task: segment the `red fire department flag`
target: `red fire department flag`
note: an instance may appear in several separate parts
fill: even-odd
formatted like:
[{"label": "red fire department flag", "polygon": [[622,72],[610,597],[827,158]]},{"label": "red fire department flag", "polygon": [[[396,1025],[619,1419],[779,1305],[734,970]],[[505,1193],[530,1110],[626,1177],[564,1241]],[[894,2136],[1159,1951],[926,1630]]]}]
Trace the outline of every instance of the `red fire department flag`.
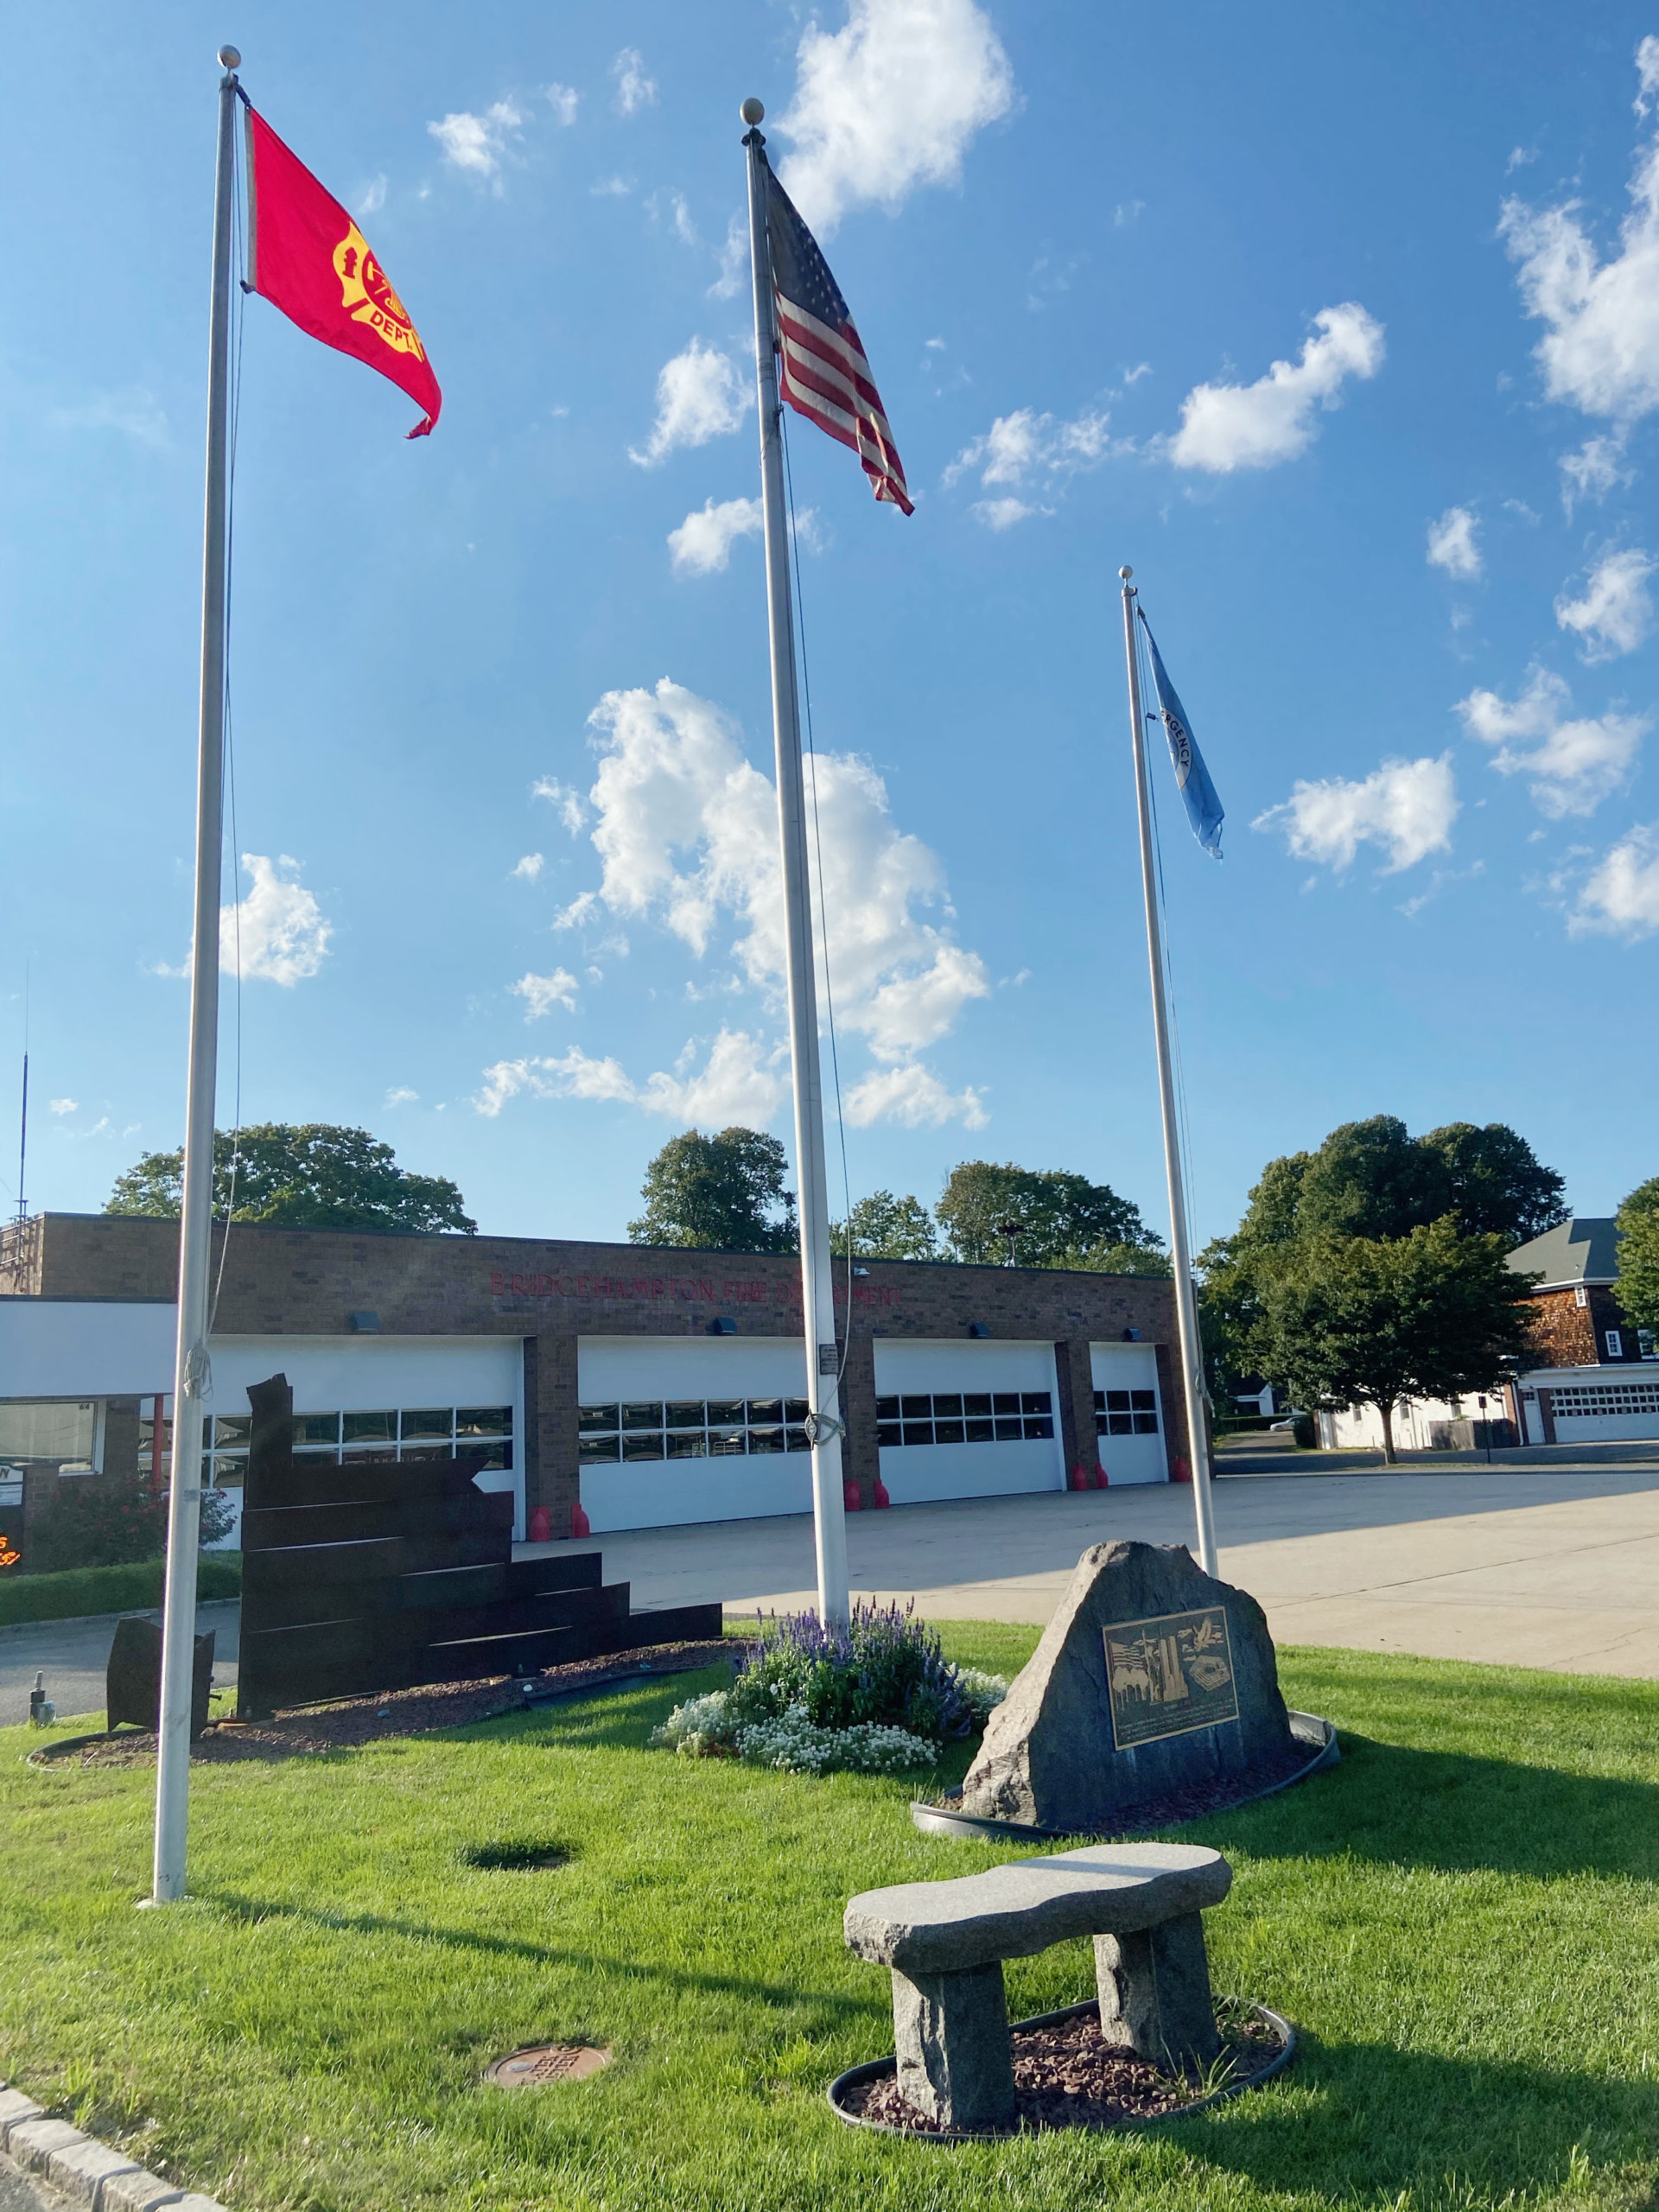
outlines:
[{"label": "red fire department flag", "polygon": [[410,436],[429,435],[439,416],[442,396],[417,332],[352,215],[331,196],[257,113],[247,108],[250,225],[248,289],[268,299],[301,328],[324,344],[353,356],[393,380],[426,412]]}]

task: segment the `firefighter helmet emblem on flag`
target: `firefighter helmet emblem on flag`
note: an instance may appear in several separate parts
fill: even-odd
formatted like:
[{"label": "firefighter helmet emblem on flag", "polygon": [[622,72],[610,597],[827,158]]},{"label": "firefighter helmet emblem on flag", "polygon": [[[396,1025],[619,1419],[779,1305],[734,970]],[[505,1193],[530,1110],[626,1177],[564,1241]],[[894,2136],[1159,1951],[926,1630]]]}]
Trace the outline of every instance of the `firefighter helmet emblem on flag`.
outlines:
[{"label": "firefighter helmet emblem on flag", "polygon": [[378,332],[389,346],[423,360],[425,353],[408,314],[354,221],[334,252],[334,264],[342,288],[342,304],[356,321]]}]

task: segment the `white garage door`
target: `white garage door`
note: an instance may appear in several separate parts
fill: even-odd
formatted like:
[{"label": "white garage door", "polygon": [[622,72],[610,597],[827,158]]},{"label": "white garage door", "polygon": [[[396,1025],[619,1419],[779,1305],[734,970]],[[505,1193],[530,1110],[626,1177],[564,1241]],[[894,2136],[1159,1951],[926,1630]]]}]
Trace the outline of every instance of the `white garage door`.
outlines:
[{"label": "white garage door", "polygon": [[1649,1377],[1555,1388],[1551,1394],[1556,1440],[1565,1442],[1659,1438],[1659,1378]]},{"label": "white garage door", "polygon": [[810,1460],[803,1426],[806,1415],[804,1352],[799,1339],[627,1338],[582,1338],[578,1347],[582,1498],[594,1533],[810,1511]]},{"label": "white garage door", "polygon": [[1151,1345],[1116,1343],[1091,1344],[1090,1351],[1098,1452],[1111,1486],[1167,1481],[1168,1471],[1154,1349]]},{"label": "white garage door", "polygon": [[878,1339],[874,1347],[880,1476],[894,1503],[1064,1489],[1065,1475],[1054,1358],[1051,1344],[952,1340],[899,1343]]},{"label": "white garage door", "polygon": [[413,1460],[447,1456],[454,1450],[480,1450],[485,1455],[484,1471],[474,1478],[481,1491],[512,1491],[516,1501],[515,1535],[522,1540],[524,1518],[523,1450],[523,1340],[519,1336],[454,1338],[363,1335],[348,1337],[215,1337],[210,1343],[213,1390],[207,1441],[215,1482],[232,1489],[240,1483],[249,1441],[248,1386],[281,1372],[292,1388],[296,1422],[295,1456],[302,1462],[339,1462],[359,1454]]}]

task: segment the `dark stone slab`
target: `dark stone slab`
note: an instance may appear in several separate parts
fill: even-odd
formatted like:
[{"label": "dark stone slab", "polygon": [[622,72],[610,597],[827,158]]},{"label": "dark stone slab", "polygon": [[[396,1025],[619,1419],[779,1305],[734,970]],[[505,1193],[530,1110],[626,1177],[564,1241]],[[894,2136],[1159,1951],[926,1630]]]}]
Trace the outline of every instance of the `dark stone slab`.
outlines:
[{"label": "dark stone slab", "polygon": [[[162,1641],[161,1626],[149,1618],[129,1617],[118,1620],[106,1670],[106,1726],[111,1730],[127,1721],[151,1732],[159,1729]],[[191,1738],[199,1737],[207,1721],[216,1634],[212,1631],[194,1638]]]},{"label": "dark stone slab", "polygon": [[982,1747],[962,1786],[961,1812],[1060,1832],[1099,1833],[1129,1824],[1166,1796],[1198,1784],[1245,1777],[1291,1755],[1294,1746],[1264,1613],[1249,1593],[1203,1574],[1185,1548],[1122,1541],[1087,1550],[1036,1651],[989,1720]]},{"label": "dark stone slab", "polygon": [[1102,2038],[1167,2071],[1204,2068],[1218,2055],[1219,2047],[1201,1912],[1176,1916],[1148,1929],[1126,1935],[1102,1935],[1094,1939]]}]

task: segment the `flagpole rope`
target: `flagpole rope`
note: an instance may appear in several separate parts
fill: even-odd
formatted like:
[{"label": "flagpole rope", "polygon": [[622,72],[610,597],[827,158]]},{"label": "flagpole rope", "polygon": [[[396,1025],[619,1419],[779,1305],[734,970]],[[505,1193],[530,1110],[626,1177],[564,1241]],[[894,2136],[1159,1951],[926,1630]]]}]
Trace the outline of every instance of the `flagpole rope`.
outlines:
[{"label": "flagpole rope", "polygon": [[[1166,977],[1166,1005],[1170,1024],[1173,1072],[1181,1140],[1181,1174],[1183,1196],[1190,1225],[1195,1215],[1192,1165],[1193,1154],[1174,979],[1174,966],[1168,927],[1168,906],[1165,886],[1161,839],[1156,798],[1157,778],[1149,774],[1147,779],[1152,817],[1154,862],[1157,880],[1160,935],[1162,945]],[[1143,632],[1144,624],[1136,623],[1135,641],[1141,674],[1143,696],[1157,695]],[[1148,714],[1147,721],[1160,721],[1160,717]]]},{"label": "flagpole rope", "polygon": [[[223,690],[223,764],[229,805],[232,883],[234,893],[239,886],[239,834],[237,812],[232,686],[235,489],[245,311],[245,188],[243,175],[243,134],[237,132],[232,156],[232,370],[226,483],[226,610]],[[228,1251],[239,1165],[239,1142],[242,1122],[243,1027],[243,979],[240,940],[240,899],[233,895],[232,912],[235,998],[234,1044],[234,1122],[225,1212],[225,1228],[208,1317],[207,1336],[210,1340],[215,1326]]]},{"label": "flagpole rope", "polygon": [[794,609],[800,652],[803,702],[807,729],[807,756],[811,764],[810,800],[819,886],[819,923],[824,981],[824,996],[843,1184],[844,1224],[847,1245],[847,1321],[836,1376],[837,1389],[844,1375],[851,1342],[853,1260],[850,1186],[827,928],[827,885],[823,858],[817,789],[817,758],[814,734],[798,531],[786,408],[779,407],[791,555],[795,579]]}]

